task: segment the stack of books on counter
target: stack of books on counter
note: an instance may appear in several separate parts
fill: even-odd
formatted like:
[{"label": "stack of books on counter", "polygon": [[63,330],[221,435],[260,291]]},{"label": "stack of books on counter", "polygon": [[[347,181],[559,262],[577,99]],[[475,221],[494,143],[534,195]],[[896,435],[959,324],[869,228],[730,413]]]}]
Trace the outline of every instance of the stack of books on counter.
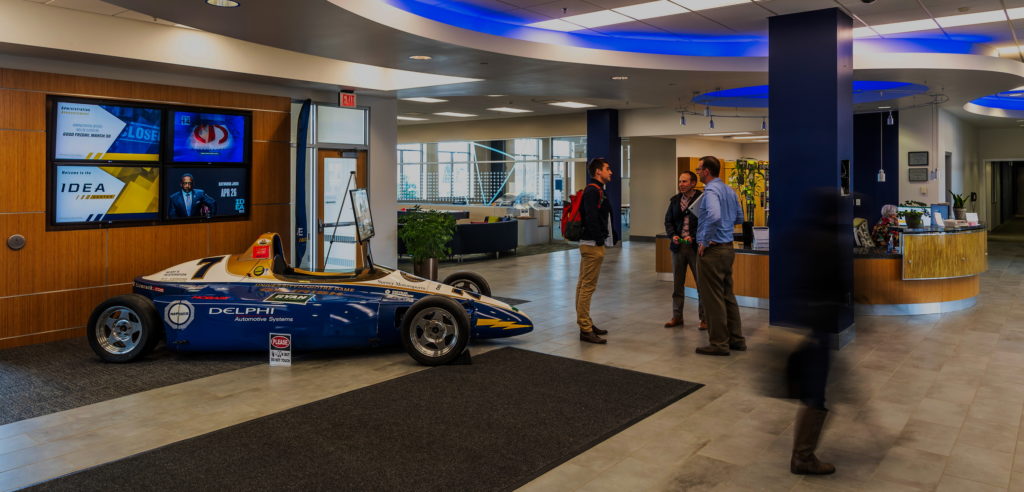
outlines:
[{"label": "stack of books on counter", "polygon": [[769,250],[769,227],[753,227],[753,239],[752,248],[756,250]]}]

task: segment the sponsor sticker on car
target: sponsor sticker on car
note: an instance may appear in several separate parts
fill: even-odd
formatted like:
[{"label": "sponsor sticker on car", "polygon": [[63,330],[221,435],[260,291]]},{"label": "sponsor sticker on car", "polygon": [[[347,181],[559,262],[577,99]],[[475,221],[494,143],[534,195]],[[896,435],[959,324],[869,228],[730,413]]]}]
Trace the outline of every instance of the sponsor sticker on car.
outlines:
[{"label": "sponsor sticker on car", "polygon": [[258,245],[253,247],[253,252],[252,257],[255,259],[266,259],[270,258],[270,245],[264,246],[260,246]]},{"label": "sponsor sticker on car", "polygon": [[278,292],[271,295],[265,299],[265,302],[270,302],[305,305],[315,297],[311,294],[295,293],[288,293]]},{"label": "sponsor sticker on car", "polygon": [[195,317],[195,311],[194,307],[190,302],[183,300],[180,300],[169,303],[164,310],[164,318],[168,325],[173,329],[182,330],[186,329]]}]

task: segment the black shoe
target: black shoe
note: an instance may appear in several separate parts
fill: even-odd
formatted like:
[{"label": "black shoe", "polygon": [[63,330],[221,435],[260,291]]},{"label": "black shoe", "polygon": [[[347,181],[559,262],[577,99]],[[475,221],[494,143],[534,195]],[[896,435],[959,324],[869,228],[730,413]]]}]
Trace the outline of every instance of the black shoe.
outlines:
[{"label": "black shoe", "polygon": [[593,333],[597,334],[598,335],[606,335],[609,331],[601,329],[595,326],[591,327]]},{"label": "black shoe", "polygon": [[747,349],[747,345],[743,342],[740,342],[736,343],[730,343],[728,347],[732,350],[739,351],[746,351]]},{"label": "black shoe", "polygon": [[585,342],[597,344],[606,344],[607,340],[603,339],[594,332],[590,331],[591,332],[580,332],[580,340]]},{"label": "black shoe", "polygon": [[695,352],[702,355],[725,356],[729,356],[730,352],[725,350],[721,350],[712,346],[708,345],[709,346],[697,347],[695,350]]}]

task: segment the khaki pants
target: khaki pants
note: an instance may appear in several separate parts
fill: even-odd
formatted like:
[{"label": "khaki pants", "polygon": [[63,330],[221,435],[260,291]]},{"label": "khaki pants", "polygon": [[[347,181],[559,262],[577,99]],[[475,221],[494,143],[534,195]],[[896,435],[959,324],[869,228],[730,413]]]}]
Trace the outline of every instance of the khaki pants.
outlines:
[{"label": "khaki pants", "polygon": [[698,289],[708,328],[710,346],[727,352],[730,344],[745,342],[741,328],[741,322],[738,307],[733,290],[732,270],[735,253],[731,245],[716,245],[705,249],[704,255],[698,257]]},{"label": "khaki pants", "polygon": [[581,331],[590,333],[594,324],[590,316],[590,307],[592,296],[596,289],[605,252],[605,246],[596,246],[580,245],[581,260],[580,269],[576,291],[576,301],[577,321]]},{"label": "khaki pants", "polygon": [[[673,269],[672,318],[683,319],[683,311],[685,296],[685,282],[687,267],[691,271],[694,279],[698,282],[697,263],[697,252],[693,248],[685,244],[681,244],[677,251],[672,253]],[[699,319],[704,320],[704,314],[702,306],[698,298],[698,307]]]}]

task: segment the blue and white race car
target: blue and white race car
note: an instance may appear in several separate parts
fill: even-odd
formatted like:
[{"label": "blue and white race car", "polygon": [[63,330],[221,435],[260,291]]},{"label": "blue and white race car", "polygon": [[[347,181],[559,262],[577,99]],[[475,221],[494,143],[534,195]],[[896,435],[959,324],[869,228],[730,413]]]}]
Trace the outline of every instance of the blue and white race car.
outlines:
[{"label": "blue and white race car", "polygon": [[281,239],[276,233],[265,233],[242,254],[215,256],[183,263],[154,274],[134,279],[134,293],[114,297],[100,304],[90,316],[87,337],[92,348],[102,359],[112,362],[129,362],[149,352],[162,340],[174,351],[268,350],[271,334],[289,334],[294,350],[402,345],[416,361],[428,365],[447,364],[463,352],[469,340],[516,336],[532,331],[534,325],[528,316],[515,307],[490,297],[490,287],[481,276],[467,271],[451,275],[441,284],[400,271],[373,265],[355,274],[313,272],[292,268],[284,260]]}]

